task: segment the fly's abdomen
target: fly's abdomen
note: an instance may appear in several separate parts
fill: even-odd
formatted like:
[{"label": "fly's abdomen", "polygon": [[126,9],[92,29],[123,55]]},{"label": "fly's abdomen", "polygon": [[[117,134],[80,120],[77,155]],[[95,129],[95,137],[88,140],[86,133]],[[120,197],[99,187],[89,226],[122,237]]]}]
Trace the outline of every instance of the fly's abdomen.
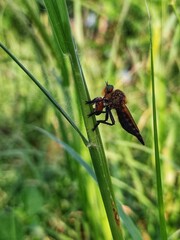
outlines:
[{"label": "fly's abdomen", "polygon": [[131,114],[126,106],[127,105],[124,105],[120,108],[116,108],[116,110],[118,117],[120,123],[123,128],[129,133],[137,137],[137,138],[144,146],[144,142],[143,139],[135,122]]}]

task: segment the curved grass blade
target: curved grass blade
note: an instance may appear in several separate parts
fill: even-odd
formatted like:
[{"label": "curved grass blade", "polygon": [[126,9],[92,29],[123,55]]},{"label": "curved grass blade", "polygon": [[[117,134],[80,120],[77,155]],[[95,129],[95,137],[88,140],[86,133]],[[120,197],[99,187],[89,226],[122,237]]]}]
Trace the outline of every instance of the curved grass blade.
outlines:
[{"label": "curved grass blade", "polygon": [[141,234],[138,229],[132,221],[130,217],[125,213],[122,207],[122,205],[118,200],[117,208],[118,206],[118,211],[122,219],[123,223],[127,229],[131,236],[133,240],[142,240]]},{"label": "curved grass blade", "polygon": [[57,143],[63,147],[65,151],[66,151],[81,165],[89,174],[97,183],[97,180],[95,174],[93,170],[90,166],[90,165],[86,163],[76,151],[67,144],[61,140],[57,138],[57,137],[45,130],[41,128],[37,127],[34,128],[36,129],[40,132],[47,136]]},{"label": "curved grass blade", "polygon": [[[97,184],[97,180],[94,172],[90,166],[90,165],[86,163],[76,151],[67,144],[62,141],[52,134],[45,130],[41,128],[37,127],[34,128],[38,130],[38,131],[42,133],[57,143],[63,147],[65,151],[66,151],[80,164],[95,181]],[[120,202],[118,202],[118,212],[124,224],[132,238],[132,239],[137,240],[142,240],[141,235],[138,229],[135,225],[131,219],[124,211]]]},{"label": "curved grass blade", "polygon": [[74,122],[69,116],[58,103],[52,96],[40,83],[24,66],[22,63],[20,63],[16,57],[1,43],[0,42],[0,47],[16,62],[19,66],[31,79],[39,88],[53,104],[61,113],[71,125],[79,134],[83,141],[86,146],[88,145],[88,141],[79,129]]}]

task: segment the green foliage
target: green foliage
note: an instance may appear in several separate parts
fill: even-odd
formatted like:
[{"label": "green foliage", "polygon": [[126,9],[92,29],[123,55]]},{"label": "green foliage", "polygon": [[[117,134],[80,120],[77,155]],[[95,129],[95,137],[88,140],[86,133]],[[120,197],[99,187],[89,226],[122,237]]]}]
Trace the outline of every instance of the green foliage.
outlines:
[{"label": "green foliage", "polygon": [[[106,81],[125,92],[128,100],[128,106],[140,129],[146,145],[141,147],[133,136],[122,130],[117,120],[115,127],[99,126],[101,132],[113,184],[113,188],[118,205],[118,210],[122,219],[124,239],[160,239],[160,225],[158,213],[159,208],[156,193],[156,169],[154,159],[154,141],[152,127],[153,114],[152,109],[151,74],[149,23],[145,2],[137,1],[66,1],[71,25],[71,30],[68,25],[64,1],[45,1],[50,15],[55,16],[49,20],[43,1],[1,0],[0,5],[0,41],[16,56],[16,60],[26,66],[26,72],[45,94],[49,100],[39,90],[1,48],[0,53],[0,100],[1,104],[0,123],[0,240],[18,239],[111,239],[112,237],[98,186],[92,178],[93,174],[90,155],[84,143],[89,146],[98,146],[97,150],[102,152],[98,132],[94,134],[91,129],[96,120],[86,118],[90,110],[84,103],[89,97],[84,76],[92,99],[100,95]],[[159,151],[159,161],[162,179],[163,193],[158,190],[164,202],[164,210],[168,239],[179,239],[179,203],[180,199],[179,184],[179,161],[180,149],[179,144],[180,114],[179,110],[180,100],[179,94],[180,64],[180,36],[179,32],[180,6],[178,1],[150,1],[149,8],[151,19],[155,91],[158,134],[155,138]],[[93,158],[93,165],[98,179],[97,171],[102,172],[102,168],[95,169],[100,164],[99,159]],[[102,178],[106,192],[107,181]],[[113,208],[113,202],[111,202],[109,213]],[[108,172],[104,164],[104,173]],[[101,114],[98,119],[104,118]],[[37,127],[45,129],[40,131]]]}]

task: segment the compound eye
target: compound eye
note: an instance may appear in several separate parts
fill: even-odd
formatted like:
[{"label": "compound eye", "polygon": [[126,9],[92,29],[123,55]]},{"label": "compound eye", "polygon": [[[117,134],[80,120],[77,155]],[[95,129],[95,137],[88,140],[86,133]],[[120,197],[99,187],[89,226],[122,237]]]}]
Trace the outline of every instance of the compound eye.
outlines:
[{"label": "compound eye", "polygon": [[108,85],[107,83],[106,88],[106,93],[111,93],[112,92],[114,88],[113,85]]}]

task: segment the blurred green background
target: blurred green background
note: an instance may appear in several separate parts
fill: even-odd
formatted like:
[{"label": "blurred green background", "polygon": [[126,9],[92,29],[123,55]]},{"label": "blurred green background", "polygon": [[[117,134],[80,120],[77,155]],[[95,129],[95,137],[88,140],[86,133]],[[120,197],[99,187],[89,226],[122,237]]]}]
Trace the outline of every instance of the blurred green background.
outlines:
[{"label": "blurred green background", "polygon": [[[63,141],[76,151],[85,161],[91,164],[89,153],[76,132],[32,82],[1,48],[0,50],[0,212],[0,240],[23,239],[107,239],[111,239],[110,231],[97,185],[79,164],[74,161],[73,154],[69,155],[64,148],[38,131],[37,126],[45,129]],[[106,81],[125,92],[128,100],[128,106],[143,136],[146,146],[141,146],[135,137],[130,135],[122,129],[116,117],[116,125],[112,127],[106,126],[99,126],[101,133],[113,181],[116,198],[121,201],[126,211],[142,234],[142,240],[159,239],[159,234],[153,147],[151,94],[151,79],[148,18],[144,1],[136,0],[132,1],[102,0],[67,1],[72,31],[77,45],[77,49],[90,93],[91,99],[101,95]],[[164,195],[165,215],[167,222],[167,232],[171,239],[180,239],[177,231],[180,226],[180,167],[179,163],[180,149],[179,139],[180,129],[180,2],[166,1],[152,1],[149,5],[152,18],[153,43],[157,109],[160,152]],[[6,46],[51,93],[54,97],[67,112],[83,132],[85,131],[73,80],[73,72],[68,58],[59,53],[56,48],[43,1],[0,0],[0,41]],[[126,239],[131,239],[127,230],[123,229]]]}]

